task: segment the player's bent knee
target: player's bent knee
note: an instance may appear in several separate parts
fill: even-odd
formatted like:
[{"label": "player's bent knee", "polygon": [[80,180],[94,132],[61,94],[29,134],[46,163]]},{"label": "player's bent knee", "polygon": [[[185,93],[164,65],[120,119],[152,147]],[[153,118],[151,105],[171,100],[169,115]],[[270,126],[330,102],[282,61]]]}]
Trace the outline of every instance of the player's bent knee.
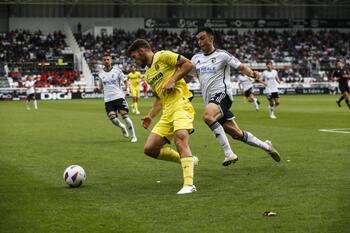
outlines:
[{"label": "player's bent knee", "polygon": [[114,112],[110,112],[106,115],[108,115],[109,119],[113,119],[116,118],[116,113]]},{"label": "player's bent knee", "polygon": [[215,122],[215,118],[210,114],[206,113],[204,113],[203,118],[204,122],[208,125],[210,125]]}]

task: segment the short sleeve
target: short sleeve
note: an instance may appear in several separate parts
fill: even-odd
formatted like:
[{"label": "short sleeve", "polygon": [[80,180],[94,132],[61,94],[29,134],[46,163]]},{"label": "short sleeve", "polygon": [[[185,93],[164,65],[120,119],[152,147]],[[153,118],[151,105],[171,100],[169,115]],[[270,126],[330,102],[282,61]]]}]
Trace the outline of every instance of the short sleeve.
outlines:
[{"label": "short sleeve", "polygon": [[242,63],[235,57],[231,54],[227,52],[225,52],[224,55],[227,62],[230,66],[231,67],[235,69],[238,69],[239,67]]},{"label": "short sleeve", "polygon": [[159,57],[159,61],[160,61],[172,66],[176,66],[179,59],[180,59],[181,55],[178,54],[167,50],[163,50],[165,51],[161,51]]}]

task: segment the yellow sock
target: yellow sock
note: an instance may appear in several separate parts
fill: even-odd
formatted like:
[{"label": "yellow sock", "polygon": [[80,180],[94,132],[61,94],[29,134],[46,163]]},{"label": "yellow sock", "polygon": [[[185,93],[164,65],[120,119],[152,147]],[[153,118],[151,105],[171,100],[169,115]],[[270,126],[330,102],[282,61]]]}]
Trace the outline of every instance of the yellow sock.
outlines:
[{"label": "yellow sock", "polygon": [[177,163],[181,163],[180,158],[180,157],[179,153],[169,147],[162,147],[158,156],[157,159],[168,161],[176,162]]},{"label": "yellow sock", "polygon": [[192,186],[193,184],[194,169],[193,158],[191,157],[183,157],[185,158],[181,158],[181,164],[183,169],[184,185],[185,186]]},{"label": "yellow sock", "polygon": [[135,102],[134,104],[134,108],[137,112],[138,110],[138,103]]}]

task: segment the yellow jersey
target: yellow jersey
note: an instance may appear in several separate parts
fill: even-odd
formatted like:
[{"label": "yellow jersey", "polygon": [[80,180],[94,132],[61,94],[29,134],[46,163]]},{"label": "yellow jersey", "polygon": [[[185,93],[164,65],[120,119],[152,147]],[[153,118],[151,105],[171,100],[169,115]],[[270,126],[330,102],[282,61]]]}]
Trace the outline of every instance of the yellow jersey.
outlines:
[{"label": "yellow jersey", "polygon": [[176,82],[174,90],[170,93],[166,93],[163,89],[167,83],[173,76],[179,68],[177,65],[177,62],[181,55],[167,50],[163,50],[155,53],[154,55],[152,63],[145,73],[145,79],[152,89],[159,97],[163,106],[163,111],[176,110],[181,104],[184,100],[188,101],[192,94],[189,90],[186,82],[182,79]]},{"label": "yellow jersey", "polygon": [[139,88],[139,86],[141,78],[141,73],[137,71],[136,72],[132,73],[134,72],[130,72],[127,77],[130,81],[130,85],[134,88]]}]

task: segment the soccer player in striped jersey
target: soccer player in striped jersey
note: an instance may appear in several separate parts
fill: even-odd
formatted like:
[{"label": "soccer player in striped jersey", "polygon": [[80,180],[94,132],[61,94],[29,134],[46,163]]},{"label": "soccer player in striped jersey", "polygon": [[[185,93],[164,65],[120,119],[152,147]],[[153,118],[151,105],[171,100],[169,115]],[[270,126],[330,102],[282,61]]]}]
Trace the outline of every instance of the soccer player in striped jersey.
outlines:
[{"label": "soccer player in striped jersey", "polygon": [[201,84],[201,88],[204,102],[206,106],[203,118],[205,122],[209,127],[224,150],[225,159],[221,165],[227,166],[237,161],[238,157],[233,151],[230,145],[227,137],[225,133],[228,133],[233,139],[240,140],[249,145],[257,147],[266,151],[275,161],[279,162],[280,158],[279,154],[270,141],[262,141],[249,132],[241,130],[234,119],[234,115],[230,110],[233,100],[230,79],[230,67],[238,70],[243,74],[256,79],[259,79],[259,73],[253,71],[229,53],[223,50],[216,49],[214,46],[214,32],[209,28],[203,28],[198,31],[196,35],[197,41],[202,52],[194,55],[191,60]]},{"label": "soccer player in striped jersey", "polygon": [[265,85],[265,90],[269,103],[268,110],[269,108],[270,118],[272,119],[276,119],[275,112],[276,107],[280,104],[278,87],[277,87],[280,82],[277,71],[273,69],[273,65],[271,61],[267,61],[266,64],[267,70],[263,71],[262,75],[262,79],[259,81]]},{"label": "soccer player in striped jersey", "polygon": [[[128,115],[128,105],[125,99],[125,94],[123,90],[122,84],[126,81],[126,77],[120,69],[112,66],[112,60],[111,56],[107,53],[105,53],[102,60],[104,66],[103,70],[99,74],[99,90],[104,92],[105,109],[107,114],[109,118],[113,124],[121,129],[124,137],[129,138],[129,131],[131,135],[131,142],[137,142],[137,139],[133,124],[131,120]],[[121,123],[117,117],[119,113],[125,122],[126,126],[122,123]]]},{"label": "soccer player in striped jersey", "polygon": [[[153,105],[148,114],[142,120],[142,127],[148,129],[151,124],[153,118],[162,110],[162,114],[159,121],[154,127],[145,144],[144,149],[144,153],[149,156],[157,159],[175,162],[182,165],[183,175],[184,180],[183,187],[176,194],[187,194],[195,192],[196,188],[193,184],[194,165],[198,162],[197,158],[193,156],[189,144],[189,135],[194,131],[193,127],[193,123],[195,112],[189,99],[192,95],[188,88],[186,83],[183,78],[192,70],[192,65],[190,61],[184,57],[171,51],[165,50],[154,53],[151,48],[150,44],[145,40],[141,39],[136,39],[130,46],[127,53],[132,57],[137,65],[148,68],[145,74],[145,79],[155,93],[155,99]],[[177,151],[165,146],[165,145],[174,139]]]}]

